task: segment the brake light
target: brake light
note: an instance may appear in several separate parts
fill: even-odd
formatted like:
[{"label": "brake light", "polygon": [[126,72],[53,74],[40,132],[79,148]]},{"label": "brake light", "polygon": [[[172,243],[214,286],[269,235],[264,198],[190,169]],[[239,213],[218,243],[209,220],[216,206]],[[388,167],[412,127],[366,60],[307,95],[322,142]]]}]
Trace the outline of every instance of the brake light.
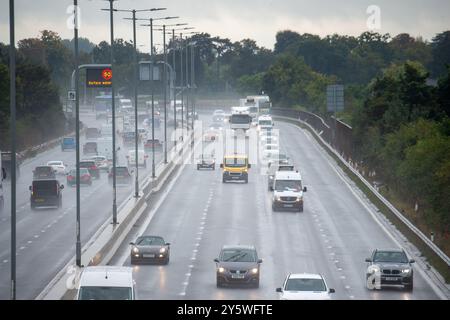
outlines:
[{"label": "brake light", "polygon": [[67,180],[68,179],[70,181],[71,181],[75,178],[72,176],[68,176]]},{"label": "brake light", "polygon": [[90,167],[91,170],[95,170],[98,168],[95,166],[96,165]]}]

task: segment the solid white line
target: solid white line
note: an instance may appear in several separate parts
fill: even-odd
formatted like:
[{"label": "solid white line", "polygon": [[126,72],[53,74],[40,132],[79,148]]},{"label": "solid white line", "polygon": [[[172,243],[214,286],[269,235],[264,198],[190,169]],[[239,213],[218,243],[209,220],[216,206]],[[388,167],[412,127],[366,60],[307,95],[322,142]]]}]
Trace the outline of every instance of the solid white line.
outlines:
[{"label": "solid white line", "polygon": [[24,246],[23,246],[19,248],[19,250],[23,250],[27,248]]}]

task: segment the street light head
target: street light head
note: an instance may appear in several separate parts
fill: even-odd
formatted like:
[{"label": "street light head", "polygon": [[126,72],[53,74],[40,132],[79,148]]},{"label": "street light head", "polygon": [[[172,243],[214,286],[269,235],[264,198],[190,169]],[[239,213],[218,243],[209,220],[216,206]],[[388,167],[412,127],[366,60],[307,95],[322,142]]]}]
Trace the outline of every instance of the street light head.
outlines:
[{"label": "street light head", "polygon": [[165,10],[168,8],[152,8],[154,9],[150,9],[150,11],[158,11]]}]

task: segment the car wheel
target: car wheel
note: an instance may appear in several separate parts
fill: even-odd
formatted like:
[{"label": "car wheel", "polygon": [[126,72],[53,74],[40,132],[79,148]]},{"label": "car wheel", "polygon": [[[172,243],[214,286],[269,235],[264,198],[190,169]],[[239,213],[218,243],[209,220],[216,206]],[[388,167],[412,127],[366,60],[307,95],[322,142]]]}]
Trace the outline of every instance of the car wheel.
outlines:
[{"label": "car wheel", "polygon": [[248,178],[246,178],[245,181],[245,183],[248,183]]},{"label": "car wheel", "polygon": [[197,170],[200,170],[200,166],[198,164],[197,166]]},{"label": "car wheel", "polygon": [[226,178],[223,178],[223,183],[226,183],[227,182]]},{"label": "car wheel", "polygon": [[411,283],[407,285],[404,286],[404,287],[406,291],[411,291],[409,292],[413,291],[413,279],[411,279]]},{"label": "car wheel", "polygon": [[253,287],[255,288],[259,288],[259,277],[255,283],[254,283]]},{"label": "car wheel", "polygon": [[168,265],[170,261],[170,257],[168,256],[164,261],[164,265]]},{"label": "car wheel", "polygon": [[278,211],[277,210],[276,206],[272,204],[272,211],[274,212]]},{"label": "car wheel", "polygon": [[222,286],[222,284],[220,280],[218,278],[216,281],[216,286],[217,288],[221,288]]},{"label": "car wheel", "polygon": [[30,209],[33,211],[37,210],[36,209],[36,207],[32,204],[30,204]]},{"label": "car wheel", "polygon": [[299,207],[299,212],[303,212],[303,205]]}]

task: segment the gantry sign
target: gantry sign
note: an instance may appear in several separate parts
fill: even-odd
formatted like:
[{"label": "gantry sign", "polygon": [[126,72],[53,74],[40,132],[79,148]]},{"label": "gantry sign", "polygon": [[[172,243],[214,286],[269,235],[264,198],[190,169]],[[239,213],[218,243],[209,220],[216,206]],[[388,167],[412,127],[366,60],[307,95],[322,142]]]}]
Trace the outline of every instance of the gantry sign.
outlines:
[{"label": "gantry sign", "polygon": [[101,68],[94,67],[90,67],[86,69],[86,87],[91,88],[108,88],[112,86],[112,72],[111,68],[107,67]]}]

